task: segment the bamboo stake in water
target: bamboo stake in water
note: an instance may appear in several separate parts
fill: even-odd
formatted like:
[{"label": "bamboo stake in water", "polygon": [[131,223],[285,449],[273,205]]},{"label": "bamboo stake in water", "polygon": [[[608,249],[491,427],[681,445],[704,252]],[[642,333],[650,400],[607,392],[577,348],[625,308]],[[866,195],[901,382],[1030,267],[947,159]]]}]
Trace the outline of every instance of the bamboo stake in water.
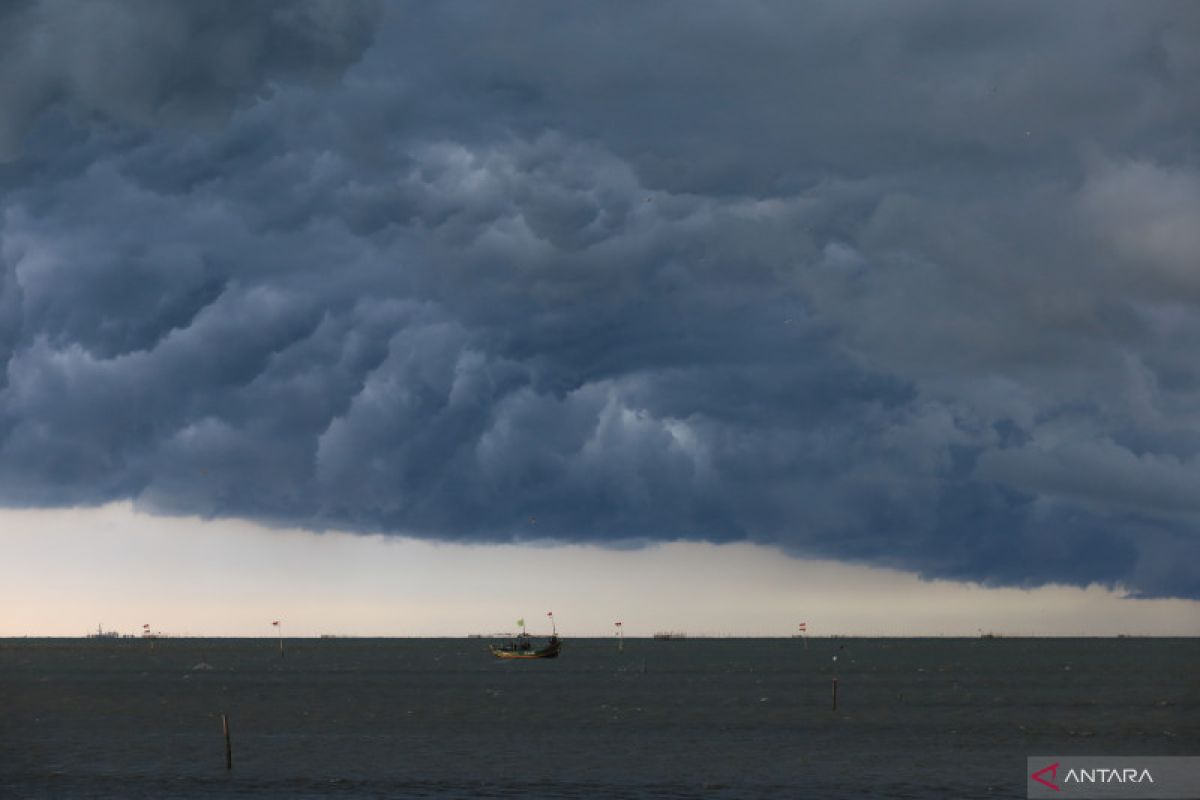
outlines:
[{"label": "bamboo stake in water", "polygon": [[224,738],[226,767],[227,771],[232,769],[232,755],[230,729],[228,717],[226,714],[221,714]]},{"label": "bamboo stake in water", "polygon": [[836,672],[836,666],[837,656],[833,656],[834,669],[834,673],[832,681],[832,710],[837,711],[838,678]]}]

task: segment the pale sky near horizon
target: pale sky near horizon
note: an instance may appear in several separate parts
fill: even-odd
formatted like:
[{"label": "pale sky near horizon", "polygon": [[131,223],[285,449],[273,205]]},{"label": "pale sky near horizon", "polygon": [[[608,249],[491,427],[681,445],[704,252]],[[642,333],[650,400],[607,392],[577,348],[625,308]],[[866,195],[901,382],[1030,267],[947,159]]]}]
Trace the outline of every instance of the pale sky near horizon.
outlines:
[{"label": "pale sky near horizon", "polygon": [[1200,602],[1181,600],[1133,600],[1099,587],[990,588],[951,581],[923,581],[900,571],[794,559],[768,546],[671,543],[621,550],[588,546],[439,544],[404,538],[266,528],[252,523],[152,516],[136,512],[128,502],[94,509],[0,510],[0,546],[7,553],[0,570],[0,636],[75,636],[92,632],[100,624],[123,633],[138,634],[144,622],[169,635],[272,636],[271,620],[282,619],[286,635],[436,636],[507,631],[523,616],[532,631],[548,628],[544,612],[552,609],[563,635],[601,636],[613,633],[613,621],[621,620],[629,637],[673,629],[695,635],[789,636],[804,619],[812,635],[977,635],[980,630],[1010,635],[1200,635]]}]

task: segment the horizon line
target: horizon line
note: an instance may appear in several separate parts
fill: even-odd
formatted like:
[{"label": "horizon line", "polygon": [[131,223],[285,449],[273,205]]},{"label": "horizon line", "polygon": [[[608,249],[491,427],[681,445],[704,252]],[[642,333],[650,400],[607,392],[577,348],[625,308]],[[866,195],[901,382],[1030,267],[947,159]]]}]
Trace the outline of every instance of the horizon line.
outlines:
[{"label": "horizon line", "polygon": [[[977,635],[955,634],[836,634],[819,636],[730,634],[690,634],[661,637],[654,635],[626,635],[624,640],[673,641],[725,639],[784,640],[807,639],[820,640],[868,639],[961,639],[965,640],[1034,639],[1199,639],[1200,634],[1147,634],[1127,633],[1105,634],[995,634]],[[281,638],[286,641],[374,640],[379,639],[414,640],[471,640],[511,638],[514,634],[365,635],[343,634],[292,635],[278,636],[268,635],[179,634],[144,637],[140,635],[123,635],[115,637],[98,637],[93,634],[75,635],[0,635],[0,641],[19,639],[69,640],[115,642],[137,642],[173,640],[223,639],[277,641]],[[585,635],[574,636],[558,635],[560,639],[585,639],[606,640],[620,638],[611,634]],[[532,638],[543,638],[550,634],[531,634]]]}]

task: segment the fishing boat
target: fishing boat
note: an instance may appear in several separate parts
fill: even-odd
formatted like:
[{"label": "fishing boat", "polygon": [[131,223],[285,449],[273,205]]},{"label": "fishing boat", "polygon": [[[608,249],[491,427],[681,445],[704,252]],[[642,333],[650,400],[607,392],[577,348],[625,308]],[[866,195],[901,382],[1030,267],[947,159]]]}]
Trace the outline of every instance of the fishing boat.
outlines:
[{"label": "fishing boat", "polygon": [[502,659],[541,659],[558,657],[561,647],[561,640],[555,635],[551,636],[544,647],[535,648],[530,637],[522,635],[502,645],[490,645],[490,651],[494,657]]},{"label": "fishing boat", "polygon": [[551,621],[553,632],[544,646],[535,649],[532,637],[526,632],[524,618],[520,619],[516,622],[521,628],[520,634],[501,645],[489,644],[489,650],[493,656],[500,659],[517,660],[558,658],[561,647],[561,641],[557,635],[552,612],[547,614]]}]

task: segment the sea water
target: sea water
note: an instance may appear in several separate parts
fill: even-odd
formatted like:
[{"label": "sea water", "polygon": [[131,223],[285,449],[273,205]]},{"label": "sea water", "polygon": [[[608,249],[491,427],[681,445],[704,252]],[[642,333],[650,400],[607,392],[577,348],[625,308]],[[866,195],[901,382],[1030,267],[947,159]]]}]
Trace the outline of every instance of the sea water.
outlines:
[{"label": "sea water", "polygon": [[[211,639],[116,640],[0,639],[0,798],[202,798],[553,797],[670,798],[1023,797],[1027,754],[1200,754],[1200,639],[810,639],[626,640],[621,653],[615,640],[567,639],[557,660],[500,661],[474,639],[351,639],[287,640],[283,658],[275,640]],[[230,721],[233,767],[226,770],[222,714]],[[838,677],[838,707],[833,710],[832,679]]]}]

